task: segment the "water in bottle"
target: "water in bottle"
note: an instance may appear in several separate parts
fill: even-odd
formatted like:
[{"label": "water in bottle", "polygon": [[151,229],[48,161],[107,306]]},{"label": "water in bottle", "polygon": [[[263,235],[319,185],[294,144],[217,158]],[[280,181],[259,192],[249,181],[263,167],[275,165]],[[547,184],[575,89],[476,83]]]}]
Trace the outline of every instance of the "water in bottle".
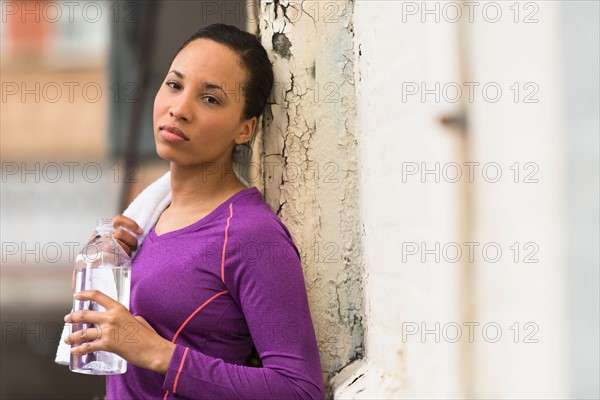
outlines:
[{"label": "water in bottle", "polygon": [[[74,289],[75,293],[85,290],[98,290],[129,308],[130,292],[131,259],[115,239],[112,219],[100,219],[96,230],[97,234],[84,248],[77,256],[74,274]],[[126,361],[116,354],[104,351],[98,351],[82,355],[71,355],[70,364],[71,371],[87,374],[102,375],[122,374],[126,372]],[[83,301],[74,299],[73,311],[88,310],[105,312],[105,308],[93,301]],[[72,323],[71,332],[98,327],[93,324],[81,323]]]}]

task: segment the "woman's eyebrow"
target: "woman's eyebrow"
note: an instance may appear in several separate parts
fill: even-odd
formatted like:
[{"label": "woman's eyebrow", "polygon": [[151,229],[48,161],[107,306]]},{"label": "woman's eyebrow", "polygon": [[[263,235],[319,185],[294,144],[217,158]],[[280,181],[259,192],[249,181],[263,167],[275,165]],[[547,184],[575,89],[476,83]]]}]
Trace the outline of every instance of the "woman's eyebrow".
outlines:
[{"label": "woman's eyebrow", "polygon": [[[224,94],[227,99],[229,98],[226,91],[219,85],[215,83],[211,82],[204,82],[202,86],[203,90],[215,90],[213,89],[219,90]],[[184,74],[176,70],[172,70],[168,72],[174,74],[181,79],[184,79]]]},{"label": "woman's eyebrow", "polygon": [[228,96],[226,92],[224,91],[222,87],[215,83],[209,82],[205,82],[202,87],[203,87],[204,90],[209,90],[214,89],[219,90],[224,94],[227,99],[228,97]]},{"label": "woman's eyebrow", "polygon": [[180,72],[176,70],[173,70],[169,71],[169,73],[173,73],[181,79],[185,78],[184,77],[184,75]]}]

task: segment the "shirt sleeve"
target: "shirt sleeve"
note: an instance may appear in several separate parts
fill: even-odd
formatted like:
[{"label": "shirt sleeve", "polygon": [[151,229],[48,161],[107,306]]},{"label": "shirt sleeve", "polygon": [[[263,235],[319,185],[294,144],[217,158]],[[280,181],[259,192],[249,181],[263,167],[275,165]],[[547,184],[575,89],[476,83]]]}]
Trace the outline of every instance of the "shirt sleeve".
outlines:
[{"label": "shirt sleeve", "polygon": [[310,313],[302,268],[297,250],[283,224],[273,214],[273,218],[249,222],[237,222],[235,216],[231,220],[224,272],[226,286],[244,314],[253,341],[263,366],[259,368],[232,364],[178,344],[176,348],[165,377],[163,388],[171,393],[190,398],[267,399],[323,399],[324,395],[322,371],[315,333]]}]

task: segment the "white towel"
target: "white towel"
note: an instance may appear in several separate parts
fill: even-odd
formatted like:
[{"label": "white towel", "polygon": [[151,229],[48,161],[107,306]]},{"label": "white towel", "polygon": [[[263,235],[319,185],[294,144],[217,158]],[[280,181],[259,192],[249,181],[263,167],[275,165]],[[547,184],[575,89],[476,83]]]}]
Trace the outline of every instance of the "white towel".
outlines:
[{"label": "white towel", "polygon": [[[122,214],[132,219],[143,229],[143,233],[139,235],[135,235],[138,240],[138,250],[149,231],[155,224],[162,213],[171,202],[170,172],[166,172],[163,176],[153,183],[140,193]],[[61,336],[55,359],[56,363],[62,365],[69,365],[70,361],[70,346],[64,343],[64,339],[71,333],[70,324],[65,324]],[[100,279],[94,281],[93,285],[100,290],[109,294],[113,292],[110,282]],[[137,249],[132,255],[133,259],[137,254]]]}]

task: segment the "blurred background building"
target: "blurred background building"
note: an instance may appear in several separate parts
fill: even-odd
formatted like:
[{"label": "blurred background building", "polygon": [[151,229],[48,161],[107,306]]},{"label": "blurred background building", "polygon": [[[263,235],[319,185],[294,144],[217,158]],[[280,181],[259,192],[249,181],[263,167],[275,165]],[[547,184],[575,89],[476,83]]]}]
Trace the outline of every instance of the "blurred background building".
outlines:
[{"label": "blurred background building", "polygon": [[0,1],[1,257],[0,310],[1,324],[0,399],[103,398],[104,378],[79,375],[53,363],[63,317],[70,310],[72,264],[99,217],[119,214],[130,199],[169,167],[155,155],[151,122],[154,95],[179,45],[199,27],[215,22],[229,23],[259,35],[273,62],[276,81],[247,173],[290,230],[301,253],[328,394],[336,398],[599,398],[599,65],[599,2],[593,1],[486,2],[333,0],[303,1],[39,1]]}]

